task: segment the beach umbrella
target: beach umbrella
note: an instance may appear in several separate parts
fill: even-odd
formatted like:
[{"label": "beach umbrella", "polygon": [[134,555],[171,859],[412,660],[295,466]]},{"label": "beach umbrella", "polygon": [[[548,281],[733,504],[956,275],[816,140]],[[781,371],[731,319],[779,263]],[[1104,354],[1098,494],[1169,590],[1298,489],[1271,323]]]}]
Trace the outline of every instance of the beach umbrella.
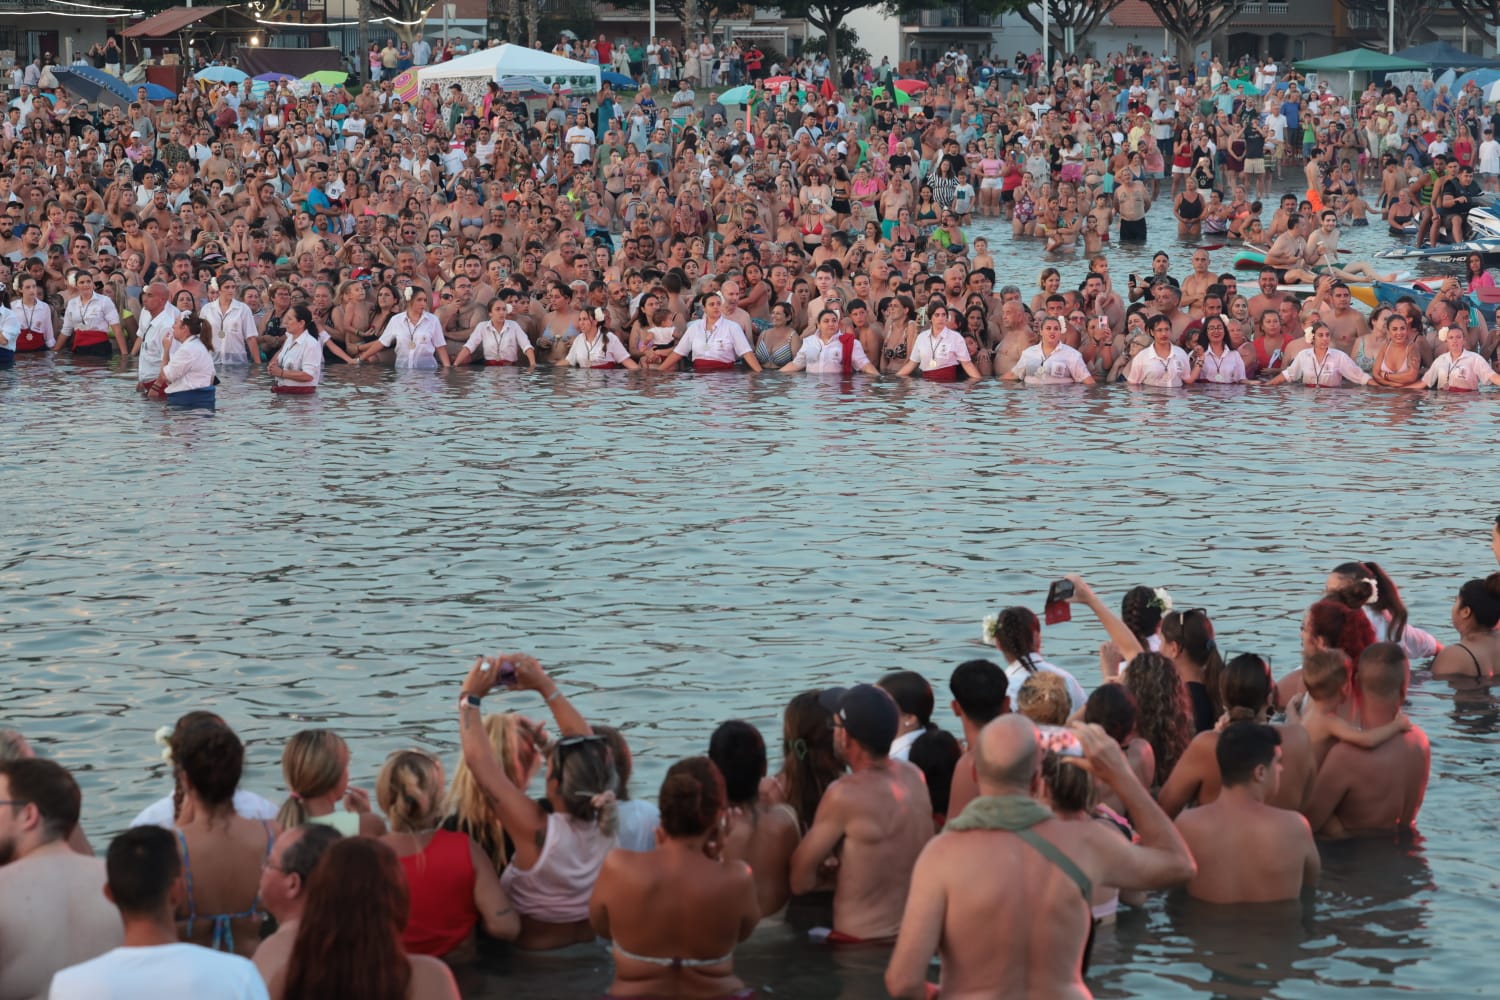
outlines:
[{"label": "beach umbrella", "polygon": [[929,84],[920,80],[908,79],[902,79],[895,81],[894,86],[897,90],[905,92],[909,95],[919,93],[928,89]]},{"label": "beach umbrella", "polygon": [[210,66],[193,75],[195,80],[212,82],[237,84],[248,78],[248,74],[236,68],[225,66]]},{"label": "beach umbrella", "polygon": [[418,68],[414,67],[400,73],[392,80],[393,95],[404,102],[411,103],[417,96],[419,91]]},{"label": "beach umbrella", "polygon": [[300,81],[311,84],[318,84],[328,88],[342,85],[348,79],[348,74],[338,70],[320,70],[302,77]]},{"label": "beach umbrella", "polygon": [[1485,98],[1488,102],[1493,102],[1500,99],[1495,95],[1500,95],[1500,78],[1493,82],[1484,88]]},{"label": "beach umbrella", "polygon": [[744,85],[724,91],[718,100],[725,105],[743,105],[752,103],[754,90],[750,85]]},{"label": "beach umbrella", "polygon": [[529,77],[510,77],[498,82],[499,88],[505,93],[524,94],[541,96],[551,94],[551,88],[537,79]]},{"label": "beach umbrella", "polygon": [[1262,92],[1247,80],[1233,79],[1225,81],[1229,90],[1233,91],[1237,91],[1247,96],[1258,96]]},{"label": "beach umbrella", "polygon": [[778,76],[765,79],[763,84],[768,88],[779,88],[793,82],[793,78],[788,76]]},{"label": "beach umbrella", "polygon": [[1500,79],[1500,69],[1481,69],[1468,72],[1458,77],[1454,82],[1453,91],[1461,90],[1467,83],[1472,82],[1482,90],[1488,89],[1491,84]]},{"label": "beach umbrella", "polygon": [[901,90],[897,89],[892,92],[882,85],[876,85],[872,91],[872,96],[877,99],[884,98],[888,96],[894,96],[895,103],[899,107],[908,105],[911,101],[910,95]]},{"label": "beach umbrella", "polygon": [[277,83],[283,81],[294,81],[298,78],[289,74],[277,72],[269,72],[254,76],[252,80],[267,83]]},{"label": "beach umbrella", "polygon": [[639,85],[634,79],[625,74],[613,71],[601,71],[601,83],[607,83],[617,90],[637,90]]}]

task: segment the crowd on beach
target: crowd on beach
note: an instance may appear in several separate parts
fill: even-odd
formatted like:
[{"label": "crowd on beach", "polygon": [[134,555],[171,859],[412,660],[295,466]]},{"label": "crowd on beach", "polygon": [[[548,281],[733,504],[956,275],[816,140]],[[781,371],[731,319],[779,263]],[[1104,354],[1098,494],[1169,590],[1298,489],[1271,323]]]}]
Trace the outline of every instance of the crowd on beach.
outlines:
[{"label": "crowd on beach", "polygon": [[[158,732],[174,783],[96,858],[80,827],[82,792],[67,768],[34,754],[21,733],[0,730],[0,999],[109,1000],[166,996],[424,1000],[459,996],[449,964],[485,946],[612,958],[610,997],[745,998],[758,995],[735,974],[735,948],[802,896],[827,920],[810,935],[831,947],[887,948],[886,988],[897,998],[997,996],[1024,982],[1028,996],[1082,996],[1094,930],[1154,892],[1182,887],[1191,898],[1223,906],[1296,900],[1315,890],[1321,865],[1317,839],[1411,837],[1424,799],[1431,761],[1427,737],[1402,711],[1415,661],[1454,685],[1490,685],[1500,673],[1500,572],[1457,586],[1443,641],[1410,622],[1398,587],[1377,562],[1336,565],[1301,617],[1300,666],[1278,679],[1260,654],[1224,656],[1208,610],[1178,608],[1165,590],[1136,585],[1113,608],[1076,574],[1057,581],[1044,612],[1050,624],[1085,610],[1102,634],[1098,678],[1079,678],[1044,658],[1042,621],[1026,606],[1005,606],[981,623],[989,654],[955,665],[944,680],[957,734],[939,725],[939,695],[928,671],[906,668],[796,695],[786,706],[779,738],[735,719],[703,735],[702,753],[671,764],[654,795],[632,787],[633,755],[624,731],[586,718],[537,659],[520,652],[481,656],[452,678],[460,756],[451,766],[421,746],[391,752],[374,778],[373,795],[352,784],[349,746],[331,729],[297,731],[282,745],[280,805],[240,785],[248,750],[223,716],[194,709]],[[1500,562],[1500,517],[1491,544]]]},{"label": "crowd on beach", "polygon": [[[1339,228],[1365,223],[1366,193],[1399,225],[1440,233],[1459,225],[1472,186],[1494,187],[1500,147],[1477,92],[1372,87],[1349,102],[1268,63],[1225,67],[1205,56],[1189,67],[1134,51],[1053,66],[1019,55],[1013,69],[955,51],[906,81],[887,63],[832,70],[822,56],[748,67],[735,104],[713,86],[723,55],[694,61],[656,44],[636,90],[527,97],[432,84],[404,101],[388,77],[359,89],[246,82],[196,87],[164,105],[96,106],[22,82],[0,130],[0,199],[8,218],[0,248],[0,365],[48,349],[133,365],[140,392],[182,403],[212,403],[218,373],[230,365],[266,369],[275,392],[311,394],[338,364],[753,370],[1053,383],[1372,385],[1469,390],[1495,384],[1499,336],[1464,293],[1494,284],[1481,258],[1424,303],[1403,300],[1367,315],[1351,305],[1349,284],[1380,276],[1371,266],[1339,260]],[[1184,269],[1162,253],[1148,276],[1112,273],[1108,245],[1146,242],[1150,203],[1170,197],[1177,236],[1264,245],[1264,267],[1251,290],[1199,245]],[[1028,251],[1087,260],[1066,282],[1056,266],[1042,269],[1037,292],[998,280]],[[968,232],[976,218],[1011,223],[1010,246]],[[579,47],[613,63],[619,48],[601,39]],[[1263,202],[1289,178],[1299,193]]]}]

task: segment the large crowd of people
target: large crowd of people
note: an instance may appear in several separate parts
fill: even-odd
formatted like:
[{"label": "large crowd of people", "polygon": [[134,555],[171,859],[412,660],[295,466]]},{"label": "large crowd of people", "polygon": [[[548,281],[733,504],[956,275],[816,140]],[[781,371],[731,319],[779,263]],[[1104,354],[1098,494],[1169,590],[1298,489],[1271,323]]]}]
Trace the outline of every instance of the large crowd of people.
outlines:
[{"label": "large crowd of people", "polygon": [[[889,947],[886,986],[894,997],[993,996],[1024,982],[1030,995],[1083,996],[1093,929],[1154,892],[1181,887],[1191,898],[1222,905],[1296,900],[1315,890],[1321,864],[1316,838],[1406,838],[1415,831],[1432,764],[1427,736],[1402,711],[1415,660],[1430,660],[1431,676],[1462,685],[1491,685],[1500,673],[1500,572],[1457,587],[1447,644],[1409,622],[1399,588],[1377,562],[1356,560],[1333,567],[1302,618],[1300,666],[1278,679],[1254,652],[1223,659],[1209,613],[1177,609],[1165,590],[1137,585],[1113,607],[1075,574],[1059,599],[1088,612],[1103,634],[1093,685],[1042,658],[1042,625],[1027,607],[1005,606],[982,624],[994,656],[960,662],[945,680],[962,734],[947,733],[935,718],[937,695],[926,671],[906,669],[799,694],[786,706],[780,738],[734,719],[703,735],[702,752],[670,765],[655,797],[633,797],[631,748],[621,730],[586,719],[540,662],[520,652],[480,656],[453,683],[461,757],[451,767],[423,747],[395,750],[377,771],[373,796],[351,783],[349,747],[330,729],[302,730],[283,744],[281,805],[241,787],[246,748],[224,717],[196,709],[158,732],[175,781],[171,794],[142,811],[99,860],[81,834],[82,792],[67,768],[34,755],[20,733],[0,730],[0,997],[115,1000],[153,996],[448,998],[459,996],[449,965],[487,939],[532,952],[607,946],[614,968],[609,997],[746,998],[757,994],[735,973],[735,948],[800,897],[827,921],[810,932],[818,943]],[[1026,908],[995,906],[1020,890]],[[543,706],[547,722],[521,713]]]},{"label": "large crowd of people", "polygon": [[[683,56],[669,44],[649,46],[562,39],[568,53],[638,72],[639,89],[528,98],[491,86],[481,95],[435,82],[403,101],[386,71],[447,56],[379,42],[380,78],[363,88],[244,83],[195,86],[168,103],[101,107],[21,80],[0,135],[0,200],[9,219],[0,245],[0,363],[47,349],[134,365],[140,391],[179,402],[213,401],[217,373],[227,366],[264,367],[275,392],[310,394],[342,364],[498,366],[781,371],[1068,383],[1369,385],[1470,390],[1496,384],[1500,334],[1466,294],[1494,286],[1481,258],[1438,290],[1363,313],[1349,286],[1381,274],[1339,257],[1339,229],[1366,223],[1364,194],[1427,230],[1459,226],[1475,185],[1494,187],[1500,144],[1471,138],[1494,130],[1478,92],[1372,87],[1348,101],[1267,63],[1226,68],[1206,58],[1185,68],[1138,51],[1046,67],[1020,56],[1014,69],[952,51],[912,82],[886,63],[831,72],[821,55],[736,70],[744,61],[706,41]],[[1108,247],[1145,241],[1152,200],[1170,198],[1177,236],[1207,239],[1177,271],[1165,250],[1145,276],[1111,271]],[[1263,247],[1263,267],[1251,288],[1211,252],[1232,240]],[[1030,254],[1081,262],[1067,282],[1056,265],[1042,268],[1034,295],[1003,278]],[[971,231],[977,219],[1013,230],[1006,247]],[[742,77],[750,93],[727,105],[714,83]],[[1296,188],[1271,207],[1271,186]],[[1386,141],[1402,135],[1401,164]]]}]

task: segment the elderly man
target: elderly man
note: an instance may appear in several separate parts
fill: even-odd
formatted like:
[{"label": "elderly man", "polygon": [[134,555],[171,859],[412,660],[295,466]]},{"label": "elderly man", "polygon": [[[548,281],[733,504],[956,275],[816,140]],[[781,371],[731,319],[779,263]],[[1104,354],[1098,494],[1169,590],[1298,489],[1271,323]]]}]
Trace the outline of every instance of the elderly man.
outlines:
[{"label": "elderly man", "polygon": [[138,391],[146,392],[157,382],[164,359],[164,346],[181,312],[168,301],[168,292],[165,284],[156,281],[142,290],[141,299],[143,307],[137,332],[139,337],[132,351],[139,356],[137,383]]},{"label": "elderly man", "polygon": [[307,881],[328,848],[343,836],[331,826],[321,823],[307,823],[282,832],[276,839],[260,875],[259,896],[266,910],[276,920],[277,930],[260,944],[254,955],[254,963],[268,987],[275,986],[279,995],[286,966],[290,958],[305,905]]},{"label": "elderly man", "polygon": [[77,826],[81,803],[79,788],[69,772],[50,760],[26,758],[0,762],[0,998],[11,1000],[46,996],[52,976],[65,967],[100,955],[122,943],[120,919],[100,891],[105,875],[103,861],[77,854],[67,840]]}]

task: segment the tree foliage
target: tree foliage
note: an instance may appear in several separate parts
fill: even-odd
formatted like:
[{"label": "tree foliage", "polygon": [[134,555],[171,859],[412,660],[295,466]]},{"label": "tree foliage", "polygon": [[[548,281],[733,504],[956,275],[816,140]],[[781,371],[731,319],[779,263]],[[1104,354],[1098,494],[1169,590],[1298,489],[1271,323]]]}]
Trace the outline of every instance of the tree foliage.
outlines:
[{"label": "tree foliage", "polygon": [[1167,31],[1176,40],[1179,59],[1187,60],[1192,59],[1199,45],[1228,25],[1231,20],[1243,11],[1248,0],[1144,0]]},{"label": "tree foliage", "polygon": [[390,37],[411,43],[424,34],[429,4],[420,0],[366,0],[371,18],[390,18],[390,21],[372,21],[370,28],[372,38],[380,40]]},{"label": "tree foliage", "polygon": [[[1414,43],[1417,34],[1444,4],[1445,0],[1399,0],[1394,6],[1396,16],[1394,36],[1397,50]],[[1366,14],[1379,29],[1383,49],[1388,30],[1388,16],[1390,5],[1388,0],[1341,0],[1345,8],[1351,12]],[[1494,0],[1489,6],[1500,6],[1500,0]]]},{"label": "tree foliage", "polygon": [[[1100,25],[1124,0],[1049,0],[1047,30],[1053,51],[1062,52],[1066,47],[1066,29],[1072,27],[1075,49],[1085,36]],[[1043,30],[1040,6],[1033,0],[971,0],[963,8],[978,13],[993,15],[1008,13],[1015,13],[1040,34]]]},{"label": "tree foliage", "polygon": [[882,0],[874,4],[857,0],[779,0],[778,4],[783,16],[790,19],[804,19],[823,32],[827,52],[831,66],[836,73],[842,64],[839,48],[839,30],[845,18],[854,11],[872,7],[884,16],[897,17],[941,5],[935,0]]},{"label": "tree foliage", "polygon": [[1448,0],[1449,4],[1456,14],[1471,28],[1483,35],[1491,35],[1500,23],[1500,0]]},{"label": "tree foliage", "polygon": [[[712,38],[720,20],[739,13],[746,5],[738,0],[657,0],[656,9],[659,17],[664,14],[676,19],[683,27],[684,43],[696,43],[699,33]],[[649,9],[650,0],[622,0],[619,5],[624,9],[643,12]]]}]

